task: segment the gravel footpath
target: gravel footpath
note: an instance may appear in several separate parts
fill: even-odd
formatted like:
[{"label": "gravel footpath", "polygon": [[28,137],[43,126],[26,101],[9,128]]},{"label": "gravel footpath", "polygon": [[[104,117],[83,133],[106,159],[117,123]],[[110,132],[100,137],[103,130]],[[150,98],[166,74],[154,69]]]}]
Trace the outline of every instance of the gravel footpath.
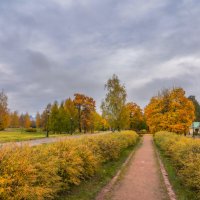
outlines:
[{"label": "gravel footpath", "polygon": [[167,194],[166,190],[161,174],[160,169],[157,158],[155,152],[153,143],[153,139],[151,135],[145,135],[144,137],[142,146],[138,149],[128,167],[127,170],[122,178],[116,185],[113,189],[112,194],[112,200],[168,200],[169,198]]}]

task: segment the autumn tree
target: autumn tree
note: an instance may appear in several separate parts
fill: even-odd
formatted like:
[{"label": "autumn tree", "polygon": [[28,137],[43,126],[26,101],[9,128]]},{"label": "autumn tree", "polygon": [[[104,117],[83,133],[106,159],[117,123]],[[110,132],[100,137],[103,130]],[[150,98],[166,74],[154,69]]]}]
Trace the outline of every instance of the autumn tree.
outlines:
[{"label": "autumn tree", "polygon": [[128,114],[129,119],[128,120],[128,129],[133,130],[140,131],[138,130],[146,129],[146,127],[145,118],[141,108],[136,103],[130,102],[126,104],[126,106]]},{"label": "autumn tree", "polygon": [[93,124],[92,128],[96,131],[104,131],[109,129],[109,125],[106,119],[102,117],[99,113],[95,112],[93,112],[92,117]]},{"label": "autumn tree", "polygon": [[58,108],[58,114],[57,118],[58,122],[56,123],[58,123],[57,132],[61,134],[62,132],[66,132],[67,128],[67,118],[66,113],[64,109],[64,102],[61,102],[60,106]]},{"label": "autumn tree", "polygon": [[19,118],[19,123],[21,128],[25,127],[24,126],[24,114],[22,113]]},{"label": "autumn tree", "polygon": [[20,124],[19,117],[19,115],[17,111],[13,111],[15,112],[10,112],[9,115],[9,127],[12,128],[19,128]]},{"label": "autumn tree", "polygon": [[30,128],[31,124],[31,121],[30,116],[27,112],[24,117],[24,128]]},{"label": "autumn tree", "polygon": [[77,93],[73,95],[75,96],[74,100],[74,103],[78,111],[78,124],[79,132],[82,132],[81,119],[82,112],[83,106],[85,99],[85,95]]},{"label": "autumn tree", "polygon": [[8,102],[8,99],[6,94],[2,91],[0,94],[0,130],[4,130],[8,125],[9,119]]},{"label": "autumn tree", "polygon": [[59,119],[59,108],[58,103],[59,102],[55,101],[51,108],[49,120],[49,126],[50,130],[54,133],[59,132],[59,128],[60,124]]},{"label": "autumn tree", "polygon": [[125,105],[127,96],[125,86],[121,84],[119,78],[115,75],[113,75],[112,78],[108,79],[107,83],[105,84],[105,88],[107,91],[107,93],[104,101],[103,101],[101,106],[103,115],[108,121],[110,125],[113,130],[120,130],[124,128],[125,128],[127,121],[127,114]]},{"label": "autumn tree", "polygon": [[66,131],[69,132],[75,132],[75,131],[78,126],[78,120],[79,118],[78,113],[78,109],[77,109],[75,104],[74,101],[71,100],[71,98],[70,98],[66,99],[66,100],[64,104],[64,108],[66,121]]},{"label": "autumn tree", "polygon": [[147,123],[151,132],[154,133],[161,130],[165,130],[178,133],[181,134],[186,134],[195,117],[195,111],[193,103],[185,96],[185,91],[181,88],[172,88],[174,89],[169,89],[161,91],[157,96],[152,97],[152,98],[149,103],[145,109],[145,114],[147,121]]},{"label": "autumn tree", "polygon": [[[64,101],[59,105],[57,101],[55,101],[53,105],[49,107],[50,111],[49,120],[48,126],[50,131],[54,133],[71,133],[75,132],[76,129],[79,128],[79,131],[85,130],[83,131],[86,132],[90,130],[94,130],[94,122],[93,113],[96,112],[95,109],[95,102],[92,98],[87,96],[83,94],[76,94],[73,96],[75,96],[74,100],[73,100],[69,98]],[[47,112],[46,111],[47,107],[42,114],[41,117],[41,125],[46,131],[46,125],[45,121]]]},{"label": "autumn tree", "polygon": [[41,116],[39,112],[37,112],[36,116],[36,120],[35,124],[36,122],[36,127],[39,128],[41,128],[42,123],[41,122]]},{"label": "autumn tree", "polygon": [[200,122],[200,105],[198,101],[196,100],[195,96],[192,96],[192,95],[187,98],[189,99],[193,102],[195,109],[195,121]]},{"label": "autumn tree", "polygon": [[50,119],[51,104],[48,104],[44,110],[41,115],[41,126],[43,130],[49,132],[50,126],[50,121],[49,117]]},{"label": "autumn tree", "polygon": [[81,133],[83,128],[84,132],[86,132],[90,129],[92,121],[91,122],[92,118],[91,117],[93,112],[95,111],[95,102],[93,98],[91,97],[86,96],[83,94],[77,94],[79,93],[75,94],[74,103],[78,111],[78,124],[79,130]]}]

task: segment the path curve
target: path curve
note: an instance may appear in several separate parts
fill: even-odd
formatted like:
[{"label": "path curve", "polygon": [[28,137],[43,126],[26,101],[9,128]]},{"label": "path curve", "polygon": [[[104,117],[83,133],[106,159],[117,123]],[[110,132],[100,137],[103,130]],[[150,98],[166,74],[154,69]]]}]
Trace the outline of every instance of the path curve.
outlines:
[{"label": "path curve", "polygon": [[129,165],[127,170],[122,178],[119,182],[114,188],[112,192],[111,199],[114,200],[168,200],[169,198],[167,194],[165,186],[163,181],[161,177],[161,173],[154,149],[153,139],[152,135],[144,135],[143,143],[136,153]]},{"label": "path curve", "polygon": [[36,146],[44,144],[54,143],[57,142],[69,139],[70,138],[77,138],[87,136],[95,136],[109,133],[111,132],[100,132],[102,133],[97,133],[93,134],[89,133],[77,135],[64,136],[60,137],[53,137],[37,139],[30,140],[18,142],[12,142],[0,143],[0,148],[6,146],[15,144],[15,145],[19,146],[23,146],[28,144],[30,146]]}]

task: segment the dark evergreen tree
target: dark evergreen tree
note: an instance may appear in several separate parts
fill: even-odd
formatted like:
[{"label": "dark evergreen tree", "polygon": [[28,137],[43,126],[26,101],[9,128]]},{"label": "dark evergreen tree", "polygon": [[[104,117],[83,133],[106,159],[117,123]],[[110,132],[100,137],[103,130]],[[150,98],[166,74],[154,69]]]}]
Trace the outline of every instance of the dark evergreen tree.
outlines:
[{"label": "dark evergreen tree", "polygon": [[200,105],[198,101],[196,100],[195,96],[192,95],[187,98],[189,99],[193,102],[195,109],[195,121],[200,122]]}]

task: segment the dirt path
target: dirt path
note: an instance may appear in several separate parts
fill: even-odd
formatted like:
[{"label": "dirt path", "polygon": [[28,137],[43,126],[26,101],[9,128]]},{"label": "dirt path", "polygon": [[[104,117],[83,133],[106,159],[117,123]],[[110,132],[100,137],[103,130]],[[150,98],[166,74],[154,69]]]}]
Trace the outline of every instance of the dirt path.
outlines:
[{"label": "dirt path", "polygon": [[122,178],[119,182],[114,188],[113,190],[111,199],[114,200],[169,200],[163,181],[162,180],[160,171],[155,152],[154,151],[153,140],[151,135],[145,135],[142,146],[139,149],[130,163],[127,170]]},{"label": "dirt path", "polygon": [[66,136],[58,137],[54,137],[46,138],[36,139],[24,141],[18,142],[14,142],[0,143],[0,148],[4,146],[15,144],[19,146],[22,146],[28,144],[30,146],[36,146],[44,144],[54,143],[57,142],[69,139],[70,138],[77,138],[87,136],[96,136],[104,134],[111,133],[108,131],[106,132],[102,132],[93,134],[89,133],[77,135]]}]

